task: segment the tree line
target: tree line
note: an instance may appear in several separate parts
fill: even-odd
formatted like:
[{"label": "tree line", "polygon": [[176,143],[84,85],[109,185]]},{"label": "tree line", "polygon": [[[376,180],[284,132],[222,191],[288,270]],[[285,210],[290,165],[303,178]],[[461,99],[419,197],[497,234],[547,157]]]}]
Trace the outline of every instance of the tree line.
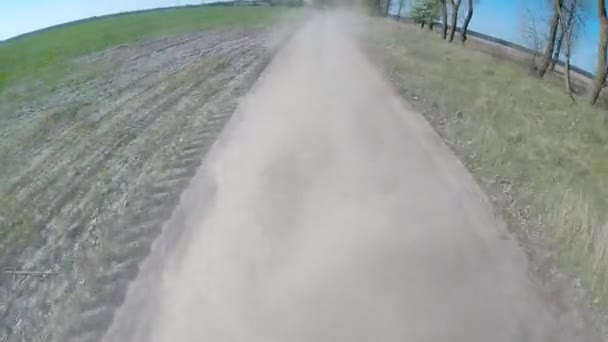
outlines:
[{"label": "tree line", "polygon": [[[606,78],[608,74],[608,15],[606,9],[606,0],[544,0],[550,11],[550,19],[545,22],[539,20],[537,13],[530,11],[526,19],[526,34],[534,46],[535,55],[533,59],[532,74],[543,79],[548,71],[552,71],[559,62],[563,62],[564,85],[566,93],[574,100],[571,76],[571,56],[577,40],[586,23],[586,18],[592,11],[592,6],[596,6],[600,25],[596,70],[593,81],[589,88],[589,103],[593,105],[597,103],[601,93],[606,84]],[[409,18],[423,27],[433,31],[435,23],[440,23],[441,27],[439,31],[441,38],[449,42],[453,42],[458,31],[461,44],[465,44],[470,23],[474,14],[474,7],[478,0],[414,0],[409,9]],[[399,0],[398,14],[400,14],[405,0]],[[388,14],[389,10],[389,2],[381,10]]]},{"label": "tree line", "polygon": [[[415,2],[410,11],[410,16],[413,21],[421,25],[423,29],[426,25],[429,30],[433,30],[435,22],[441,18],[441,37],[450,42],[454,41],[458,25],[458,20],[461,9],[462,0],[420,0]],[[460,32],[460,42],[465,43],[467,39],[468,28],[474,13],[474,0],[467,0],[466,13]],[[404,0],[400,0],[399,5],[398,13],[400,13]]]}]

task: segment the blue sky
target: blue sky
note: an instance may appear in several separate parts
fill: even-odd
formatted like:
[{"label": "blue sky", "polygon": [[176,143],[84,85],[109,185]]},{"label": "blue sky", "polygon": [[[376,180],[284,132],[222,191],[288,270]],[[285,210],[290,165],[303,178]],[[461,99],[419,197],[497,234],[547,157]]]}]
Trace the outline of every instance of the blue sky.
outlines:
[{"label": "blue sky", "polygon": [[23,33],[58,24],[94,16],[134,10],[190,4],[200,4],[202,0],[86,0],[0,0],[0,41]]},{"label": "blue sky", "polygon": [[[133,10],[201,3],[201,0],[51,0],[0,0],[0,40],[12,37],[16,35],[69,21],[101,15]],[[546,0],[479,0],[476,5],[474,17],[470,27],[474,30],[527,46],[522,29],[522,22],[527,8],[543,19],[547,20]],[[596,49],[599,26],[594,6],[590,6],[586,28],[582,33],[573,57],[574,64],[587,70],[594,72]],[[392,0],[392,12],[396,13],[399,0]],[[413,0],[403,0],[408,3]]]}]

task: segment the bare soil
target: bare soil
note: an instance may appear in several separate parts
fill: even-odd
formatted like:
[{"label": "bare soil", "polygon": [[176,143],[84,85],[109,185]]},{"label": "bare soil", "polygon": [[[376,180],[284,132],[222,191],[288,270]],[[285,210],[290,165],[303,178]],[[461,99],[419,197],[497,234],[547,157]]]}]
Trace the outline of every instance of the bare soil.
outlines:
[{"label": "bare soil", "polygon": [[[149,253],[151,245],[207,151],[236,107],[239,97],[248,90],[268,61],[277,43],[277,35],[261,29],[208,31],[146,41],[114,48],[75,61],[75,76],[49,93],[38,94],[24,105],[6,102],[1,105],[0,182],[0,250],[0,341],[95,341],[100,339],[112,320],[115,310],[123,301],[128,283],[137,276],[139,264]],[[45,277],[12,274],[11,270],[52,272]],[[18,94],[19,87],[9,90]]]}]

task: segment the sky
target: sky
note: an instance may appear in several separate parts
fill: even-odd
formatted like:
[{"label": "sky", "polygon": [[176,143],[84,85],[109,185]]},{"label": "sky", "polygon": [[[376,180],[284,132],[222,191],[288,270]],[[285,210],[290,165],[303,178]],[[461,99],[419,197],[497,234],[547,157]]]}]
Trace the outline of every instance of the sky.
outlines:
[{"label": "sky", "polygon": [[[95,16],[134,10],[201,3],[202,0],[54,0],[0,0],[0,41],[20,34],[62,23]],[[476,0],[475,14],[471,23],[471,29],[483,33],[523,45],[529,45],[524,36],[522,24],[527,17],[526,13],[533,13],[546,21],[548,11],[546,7],[547,0]],[[588,71],[594,72],[595,60],[599,26],[594,6],[590,6],[586,28],[581,34],[574,51],[573,64]],[[391,13],[396,14],[399,0],[391,0]],[[402,10],[404,15],[407,11],[407,5]],[[402,0],[407,3],[413,0]]]},{"label": "sky", "polygon": [[192,4],[200,4],[202,0],[86,0],[0,0],[0,41],[24,33],[67,22],[90,17],[127,11]]}]

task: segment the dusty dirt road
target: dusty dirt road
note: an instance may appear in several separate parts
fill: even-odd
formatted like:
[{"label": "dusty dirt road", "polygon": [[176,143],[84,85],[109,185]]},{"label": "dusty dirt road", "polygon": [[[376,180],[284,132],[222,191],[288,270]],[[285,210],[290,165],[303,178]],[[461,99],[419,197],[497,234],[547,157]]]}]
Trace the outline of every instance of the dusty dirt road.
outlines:
[{"label": "dusty dirt road", "polygon": [[[470,175],[426,123],[394,94],[356,46],[356,21],[349,15],[319,15],[308,22],[276,57],[238,111],[204,165],[196,175],[137,280],[105,340],[110,341],[215,341],[219,342],[316,341],[440,341],[463,342],[590,341],[581,319],[556,307],[529,274],[527,258],[509,236],[502,222],[496,218]],[[170,240],[181,234],[177,247],[169,253]]]}]

